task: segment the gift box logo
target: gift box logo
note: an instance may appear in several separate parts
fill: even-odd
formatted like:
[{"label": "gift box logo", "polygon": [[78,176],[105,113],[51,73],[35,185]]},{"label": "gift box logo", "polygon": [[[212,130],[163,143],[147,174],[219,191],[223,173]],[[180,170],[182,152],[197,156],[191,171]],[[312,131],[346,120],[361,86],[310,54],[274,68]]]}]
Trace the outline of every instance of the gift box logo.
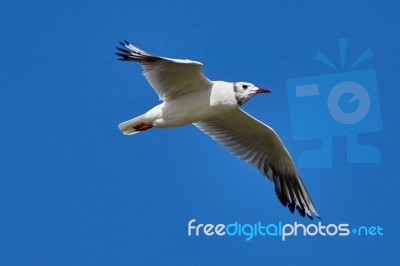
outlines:
[{"label": "gift box logo", "polygon": [[299,167],[318,168],[327,168],[332,167],[332,137],[337,136],[347,136],[347,163],[380,163],[381,153],[376,146],[358,144],[358,134],[381,131],[382,125],[376,77],[376,73],[374,69],[354,70],[354,68],[371,57],[373,53],[368,48],[344,73],[348,41],[342,38],[339,42],[339,48],[341,60],[341,69],[335,65],[322,53],[318,51],[315,58],[319,61],[339,72],[323,75],[313,76],[291,79],[287,81],[287,90],[293,138],[298,141],[305,140],[321,139],[321,148],[316,150],[308,150],[300,154],[297,160]]}]

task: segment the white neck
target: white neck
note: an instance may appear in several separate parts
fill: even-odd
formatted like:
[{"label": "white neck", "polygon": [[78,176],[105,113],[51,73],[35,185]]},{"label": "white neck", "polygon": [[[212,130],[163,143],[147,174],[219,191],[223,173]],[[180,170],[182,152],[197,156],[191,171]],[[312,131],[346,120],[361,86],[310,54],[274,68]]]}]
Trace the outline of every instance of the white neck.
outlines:
[{"label": "white neck", "polygon": [[224,105],[237,106],[237,102],[235,98],[235,94],[233,88],[233,83],[221,81],[213,81],[213,85],[211,93],[210,101],[210,105],[212,106],[219,105]]}]

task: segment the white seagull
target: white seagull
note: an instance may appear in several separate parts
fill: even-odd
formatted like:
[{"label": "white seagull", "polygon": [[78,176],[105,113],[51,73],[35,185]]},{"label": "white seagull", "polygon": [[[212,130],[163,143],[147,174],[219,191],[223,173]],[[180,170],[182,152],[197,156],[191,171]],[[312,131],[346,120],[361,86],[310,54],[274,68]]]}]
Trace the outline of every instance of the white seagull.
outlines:
[{"label": "white seagull", "polygon": [[202,63],[196,61],[167,58],[152,55],[139,49],[126,41],[120,43],[124,48],[116,47],[119,51],[120,60],[138,62],[143,69],[145,77],[163,102],[142,115],[119,124],[119,128],[125,135],[132,135],[149,129],[153,127],[162,128],[175,127],[193,124],[205,133],[218,142],[230,152],[255,167],[275,185],[275,191],[281,203],[293,213],[295,207],[302,216],[306,215],[312,219],[313,215],[320,218],[289,154],[282,142],[273,129],[244,112],[240,107],[256,94],[270,92],[270,90],[257,87],[250,83],[240,82],[210,81],[202,73]]}]

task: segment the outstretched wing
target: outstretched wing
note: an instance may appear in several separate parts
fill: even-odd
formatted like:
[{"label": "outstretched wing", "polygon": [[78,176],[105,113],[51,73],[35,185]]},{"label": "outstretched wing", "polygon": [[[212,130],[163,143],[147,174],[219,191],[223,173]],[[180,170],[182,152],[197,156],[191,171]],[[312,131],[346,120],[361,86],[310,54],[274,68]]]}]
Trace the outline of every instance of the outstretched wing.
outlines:
[{"label": "outstretched wing", "polygon": [[279,138],[273,129],[262,123],[238,108],[237,110],[193,124],[217,141],[229,151],[243,160],[257,168],[261,173],[274,183],[275,187],[275,191],[279,199],[284,206],[288,206],[291,212],[296,208],[303,217],[305,214],[312,219],[313,215],[319,217],[317,212],[288,152]]},{"label": "outstretched wing", "polygon": [[122,53],[115,53],[120,56],[119,60],[132,61],[137,61],[142,67],[146,78],[150,84],[155,90],[161,100],[168,101],[178,96],[194,91],[211,88],[213,83],[202,74],[202,63],[190,60],[174,59],[155,56],[143,51],[126,41],[125,43],[119,42],[125,48],[116,48]]}]

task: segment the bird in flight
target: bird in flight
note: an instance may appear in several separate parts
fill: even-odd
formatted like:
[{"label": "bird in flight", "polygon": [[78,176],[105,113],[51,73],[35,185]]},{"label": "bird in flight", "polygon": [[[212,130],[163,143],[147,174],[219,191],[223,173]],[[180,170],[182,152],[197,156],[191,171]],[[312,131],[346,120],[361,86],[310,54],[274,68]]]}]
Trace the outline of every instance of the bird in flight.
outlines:
[{"label": "bird in flight", "polygon": [[147,80],[157,93],[162,103],[154,107],[142,115],[119,124],[119,129],[126,135],[132,135],[155,127],[160,128],[177,127],[192,124],[218,142],[230,152],[256,168],[275,185],[275,192],[281,203],[293,213],[295,208],[303,218],[306,214],[311,219],[319,216],[288,152],[279,137],[272,128],[249,115],[240,108],[244,104],[256,94],[269,93],[269,89],[259,88],[249,82],[237,82],[211,81],[202,74],[202,63],[195,61],[154,56],[140,49],[126,41],[120,43],[122,47],[117,47],[119,60],[128,61],[134,61],[140,64]]}]

